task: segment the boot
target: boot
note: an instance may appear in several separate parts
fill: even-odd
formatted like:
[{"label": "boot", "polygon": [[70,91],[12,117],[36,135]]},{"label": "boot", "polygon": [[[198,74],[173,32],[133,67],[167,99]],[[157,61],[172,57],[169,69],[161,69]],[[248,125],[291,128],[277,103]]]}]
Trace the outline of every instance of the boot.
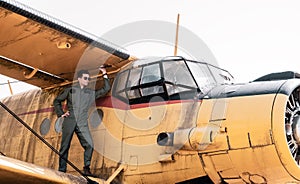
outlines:
[{"label": "boot", "polygon": [[89,166],[84,166],[83,169],[84,173],[82,173],[86,176],[95,176],[91,173],[90,168]]}]

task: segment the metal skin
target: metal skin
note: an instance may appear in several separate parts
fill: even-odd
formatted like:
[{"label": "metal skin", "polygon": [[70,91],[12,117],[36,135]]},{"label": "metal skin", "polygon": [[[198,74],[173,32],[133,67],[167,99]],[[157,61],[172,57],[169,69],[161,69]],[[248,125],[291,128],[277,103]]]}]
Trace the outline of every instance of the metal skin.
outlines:
[{"label": "metal skin", "polygon": [[73,183],[80,184],[87,183],[87,181],[82,177],[76,176],[69,174],[61,173],[48,168],[41,167],[36,165],[24,162],[14,159],[3,156],[0,156],[1,167],[0,169],[1,183],[15,183],[13,184],[32,183],[40,184],[49,183],[58,184]]},{"label": "metal skin", "polygon": [[[173,183],[209,177],[212,182],[217,183],[225,182],[230,183],[287,183],[300,181],[298,148],[299,136],[299,79],[264,82],[258,82],[217,86],[204,95],[200,95],[198,99],[172,100],[124,105],[120,100],[116,100],[111,94],[96,102],[96,107],[92,107],[89,111],[91,121],[97,110],[102,110],[103,114],[102,120],[98,125],[90,121],[90,128],[95,144],[95,148],[91,168],[94,173],[104,180],[110,180],[120,183]],[[10,157],[54,169],[58,168],[58,156],[54,154],[6,113],[1,108],[0,125],[0,151]],[[59,148],[61,134],[55,131],[56,116],[51,105],[59,90],[45,91],[35,90],[33,91],[4,99],[3,102],[9,107],[34,129],[39,132],[43,121],[47,117],[50,121],[50,129],[43,137],[55,147]],[[77,139],[74,139],[71,146],[69,159],[79,167],[83,164],[82,155],[83,151]],[[68,168],[68,172],[77,175],[72,168]],[[143,124],[153,125],[148,127]],[[136,128],[136,124],[142,127]]]},{"label": "metal skin", "polygon": [[[59,122],[53,109],[52,102],[63,88],[72,83],[77,67],[89,68],[97,73],[98,67],[104,63],[111,66],[108,70],[109,77],[115,88],[106,97],[99,99],[89,111],[89,124],[94,143],[91,171],[101,178],[99,182],[132,183],[174,183],[181,182],[246,183],[293,183],[300,182],[299,156],[300,126],[300,100],[299,93],[300,79],[289,79],[273,81],[260,81],[243,84],[201,85],[208,81],[216,80],[215,76],[229,78],[223,75],[214,75],[210,70],[210,75],[201,76],[203,71],[190,65],[197,66],[200,62],[188,61],[183,58],[166,59],[169,65],[164,65],[163,61],[155,61],[162,71],[155,73],[152,67],[149,73],[163,76],[145,76],[146,83],[134,86],[145,79],[140,75],[130,82],[125,71],[141,67],[143,72],[150,62],[146,61],[138,61],[134,62],[135,58],[106,44],[101,43],[95,38],[54,22],[34,13],[29,9],[1,0],[0,15],[1,30],[0,69],[2,74],[41,87],[44,90],[35,90],[5,98],[1,101],[12,110],[56,149],[60,148],[61,136]],[[7,157],[0,157],[0,182],[22,183],[27,181],[57,183],[76,183],[83,178],[69,177],[56,171],[58,167],[58,155],[55,154],[4,110],[0,108],[0,154]],[[73,139],[70,150],[69,160],[79,168],[83,166],[83,151],[77,139]],[[9,157],[49,168],[46,172],[27,172],[33,165],[6,158]],[[95,74],[93,79],[96,83],[95,88],[100,88],[102,83]],[[78,175],[73,168],[68,167],[68,173]],[[180,90],[170,95],[169,90],[175,87]],[[21,165],[24,169],[14,169],[13,165]],[[185,72],[195,74],[176,77]],[[182,79],[187,79],[179,85],[175,84]],[[90,62],[79,62],[82,57]],[[170,72],[164,71],[167,67],[171,67]],[[146,92],[150,95],[141,98]],[[181,63],[174,64],[175,60]]]},{"label": "metal skin", "polygon": [[0,46],[1,50],[0,55],[0,68],[1,74],[43,88],[53,88],[68,84],[73,81],[78,68],[90,69],[91,74],[98,73],[98,67],[105,63],[110,65],[110,72],[117,70],[128,63],[133,59],[130,56],[109,43],[95,36],[79,30],[73,26],[65,24],[60,21],[13,0],[0,0]]}]

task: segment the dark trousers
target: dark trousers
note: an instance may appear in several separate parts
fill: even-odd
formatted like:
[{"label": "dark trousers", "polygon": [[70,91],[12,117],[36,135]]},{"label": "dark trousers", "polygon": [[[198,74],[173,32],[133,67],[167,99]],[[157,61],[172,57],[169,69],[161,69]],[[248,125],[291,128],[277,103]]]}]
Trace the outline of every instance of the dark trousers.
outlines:
[{"label": "dark trousers", "polygon": [[90,166],[93,150],[93,143],[91,135],[88,126],[81,126],[79,127],[75,121],[71,121],[70,122],[68,118],[66,118],[63,123],[62,128],[62,137],[60,150],[59,152],[61,156],[59,159],[59,171],[66,172],[67,168],[67,164],[65,160],[62,158],[68,159],[68,154],[71,142],[74,132],[75,132],[79,140],[81,145],[84,149],[84,166]]}]

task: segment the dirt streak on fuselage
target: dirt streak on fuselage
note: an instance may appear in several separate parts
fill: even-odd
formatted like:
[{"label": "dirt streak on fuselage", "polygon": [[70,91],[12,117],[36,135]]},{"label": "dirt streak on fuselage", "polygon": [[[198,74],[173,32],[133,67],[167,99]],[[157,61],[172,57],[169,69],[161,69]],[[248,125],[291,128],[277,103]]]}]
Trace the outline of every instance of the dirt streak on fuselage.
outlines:
[{"label": "dirt streak on fuselage", "polygon": [[[119,167],[120,163],[129,163],[131,169],[127,173],[130,177],[132,181],[139,180],[139,173],[145,173],[149,166],[159,164],[158,157],[165,148],[159,147],[156,143],[157,134],[163,131],[174,131],[178,124],[169,123],[177,121],[181,111],[180,106],[183,104],[194,103],[194,100],[177,100],[129,105],[109,95],[95,101],[95,106],[91,107],[89,111],[90,117],[89,121],[91,121],[91,115],[95,113],[100,109],[103,113],[102,122],[99,122],[97,127],[90,126],[91,133],[94,139],[95,149],[93,156],[92,167],[92,171],[103,178],[107,178]],[[52,102],[59,92],[58,90],[46,91],[35,90],[3,99],[3,102],[17,114],[37,132],[41,134],[43,132],[44,139],[57,149],[60,147],[61,133],[57,131],[60,125],[53,108]],[[0,128],[0,151],[4,153],[8,156],[57,170],[58,164],[58,156],[44,145],[28,131],[24,128],[6,112],[1,109]],[[70,151],[69,160],[74,163],[80,168],[83,164],[82,156],[83,151],[77,139],[73,139]],[[192,166],[198,158],[197,154],[188,156],[191,161],[188,165],[193,164],[189,167],[183,166],[188,173],[193,173],[191,177],[195,177],[200,175],[204,175],[203,168]],[[149,152],[149,148],[141,153],[128,153],[130,146],[136,145],[136,150],[139,146],[151,144],[158,151],[154,154]],[[140,119],[145,123],[154,124],[151,128],[144,130],[136,130],[129,124]],[[147,155],[148,161],[144,162],[145,168],[143,171],[137,171],[137,165],[142,159],[140,155]],[[164,110],[159,117],[151,113],[152,108]],[[178,178],[169,179],[170,182],[183,180],[182,176]],[[68,166],[68,172],[76,174],[72,168]],[[137,117],[128,116],[128,112],[132,112]],[[123,146],[125,141],[129,146]]]}]

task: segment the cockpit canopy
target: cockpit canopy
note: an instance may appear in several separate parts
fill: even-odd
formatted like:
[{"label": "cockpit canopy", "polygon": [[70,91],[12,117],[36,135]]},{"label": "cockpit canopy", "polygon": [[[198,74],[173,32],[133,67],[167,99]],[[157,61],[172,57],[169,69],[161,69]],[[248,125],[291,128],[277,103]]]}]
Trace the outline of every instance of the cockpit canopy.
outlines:
[{"label": "cockpit canopy", "polygon": [[169,57],[165,58],[156,58],[137,60],[118,73],[113,86],[113,96],[127,103],[133,104],[149,102],[154,96],[158,96],[165,100],[193,99],[199,93],[205,94],[217,85],[233,83],[233,78],[231,74],[225,70],[219,68],[208,63],[189,60],[179,57]]}]

